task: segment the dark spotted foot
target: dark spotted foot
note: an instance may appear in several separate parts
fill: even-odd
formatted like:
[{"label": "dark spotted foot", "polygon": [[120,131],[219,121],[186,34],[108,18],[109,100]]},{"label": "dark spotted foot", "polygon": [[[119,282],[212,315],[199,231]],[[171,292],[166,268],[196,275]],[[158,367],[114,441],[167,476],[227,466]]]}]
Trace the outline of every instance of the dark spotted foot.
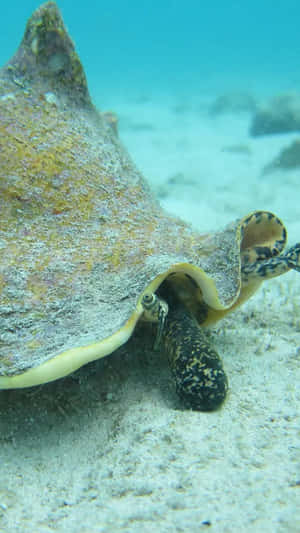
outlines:
[{"label": "dark spotted foot", "polygon": [[225,399],[228,387],[228,383],[221,359],[215,350],[211,348],[204,332],[189,312],[178,300],[170,302],[169,311],[162,334],[162,343],[167,353],[175,380],[177,392],[184,402],[191,408],[195,410],[210,411],[218,408]]},{"label": "dark spotted foot", "polygon": [[288,250],[285,254],[286,261],[289,268],[297,271],[300,272],[300,243],[297,243]]},{"label": "dark spotted foot", "polygon": [[270,278],[276,277],[285,273],[292,269],[300,272],[300,243],[297,243],[279,255],[265,260],[261,259],[251,263],[242,264],[242,277],[244,284],[255,278],[269,279]]}]

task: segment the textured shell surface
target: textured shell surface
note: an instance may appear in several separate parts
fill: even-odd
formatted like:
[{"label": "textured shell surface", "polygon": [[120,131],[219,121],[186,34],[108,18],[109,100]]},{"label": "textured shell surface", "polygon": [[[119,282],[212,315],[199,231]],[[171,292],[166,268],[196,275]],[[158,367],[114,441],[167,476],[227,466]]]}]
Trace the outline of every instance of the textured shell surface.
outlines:
[{"label": "textured shell surface", "polygon": [[[15,55],[0,71],[0,364],[0,375],[10,376],[21,373],[71,349],[98,343],[110,337],[128,324],[135,324],[142,312],[141,296],[150,285],[156,288],[167,273],[184,269],[184,265],[193,265],[196,280],[201,285],[201,272],[211,280],[215,289],[214,300],[216,308],[228,307],[237,299],[240,288],[240,249],[238,221],[221,232],[209,235],[200,235],[187,224],[163,211],[118,138],[115,123],[108,114],[96,110],[91,102],[83,68],[55,3],[48,2],[35,11],[27,24],[22,42]],[[109,346],[104,356],[125,341],[125,337]]]}]

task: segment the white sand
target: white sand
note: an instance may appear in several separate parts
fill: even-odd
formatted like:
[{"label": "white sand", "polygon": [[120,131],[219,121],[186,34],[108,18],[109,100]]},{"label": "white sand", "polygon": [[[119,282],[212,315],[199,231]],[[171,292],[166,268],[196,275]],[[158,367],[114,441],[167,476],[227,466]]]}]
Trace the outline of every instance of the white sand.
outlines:
[{"label": "white sand", "polygon": [[[220,411],[208,414],[183,410],[176,396],[167,363],[142,346],[144,339],[138,339],[139,353],[118,353],[83,369],[74,376],[46,386],[26,391],[1,391],[0,396],[0,532],[70,532],[74,533],[187,532],[300,532],[299,500],[300,464],[299,442],[300,356],[300,275],[290,273],[269,283],[241,309],[224,320],[213,333],[216,345],[223,359],[230,382],[228,400]],[[168,210],[180,215],[201,231],[214,230],[254,209],[268,209],[279,215],[287,224],[291,243],[300,239],[299,196],[299,172],[278,172],[261,177],[261,170],[294,136],[290,135],[253,139],[248,137],[249,115],[227,115],[213,119],[207,116],[208,96],[137,94],[119,97],[109,94],[98,97],[103,107],[116,109],[120,117],[120,134],[133,157]],[[245,145],[249,153],[226,152],[224,146]]]}]

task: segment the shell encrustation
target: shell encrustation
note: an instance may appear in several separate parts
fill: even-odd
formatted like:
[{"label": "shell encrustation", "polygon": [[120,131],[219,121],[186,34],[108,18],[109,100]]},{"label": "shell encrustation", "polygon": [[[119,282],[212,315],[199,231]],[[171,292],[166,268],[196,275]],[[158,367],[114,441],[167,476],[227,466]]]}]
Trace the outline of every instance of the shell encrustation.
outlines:
[{"label": "shell encrustation", "polygon": [[[209,308],[208,318],[216,320],[245,297],[241,291],[241,249],[244,237],[243,221],[237,221],[221,232],[209,235],[200,235],[183,222],[163,211],[118,139],[115,122],[111,114],[98,112],[91,102],[83,69],[55,3],[49,2],[37,9],[28,21],[23,39],[17,52],[0,73],[0,355],[0,388],[23,387],[52,380],[69,373],[87,362],[109,354],[129,338],[143,312],[141,301],[146,291],[155,292],[165,278],[172,273],[186,273],[194,281],[198,296]],[[269,223],[275,241],[273,222]],[[258,280],[248,294],[258,286]],[[269,239],[268,229],[265,225],[265,233]]]}]

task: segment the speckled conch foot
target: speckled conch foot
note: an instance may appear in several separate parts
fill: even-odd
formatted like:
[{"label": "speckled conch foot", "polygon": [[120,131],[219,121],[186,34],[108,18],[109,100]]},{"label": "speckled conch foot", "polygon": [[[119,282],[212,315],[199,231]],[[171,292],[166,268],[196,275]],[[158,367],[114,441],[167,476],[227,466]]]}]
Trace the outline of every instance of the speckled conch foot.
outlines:
[{"label": "speckled conch foot", "polygon": [[169,295],[171,300],[170,307],[165,300],[157,295],[152,293],[144,295],[142,302],[144,309],[143,320],[157,322],[157,332],[154,347],[156,351],[160,346],[164,349],[167,355],[175,381],[177,393],[187,406],[193,409],[206,411],[216,409],[224,401],[228,387],[227,378],[223,369],[221,358],[214,349],[210,346],[205,333],[199,326],[187,308],[176,299],[175,294],[171,294],[169,289]]},{"label": "speckled conch foot", "polygon": [[286,253],[284,254],[284,258],[287,264],[287,270],[290,269],[297,270],[295,271],[300,272],[300,243],[296,243],[295,245],[288,249]]},{"label": "speckled conch foot", "polygon": [[291,270],[300,271],[300,243],[297,243],[283,253],[269,259],[256,261],[256,262],[249,265],[246,264],[242,265],[242,277],[243,281],[252,280],[256,278],[269,279],[283,274]]},{"label": "speckled conch foot", "polygon": [[168,358],[175,382],[177,393],[186,406],[195,410],[206,411],[214,410],[221,406],[225,399],[228,388],[228,382],[220,356],[211,346],[206,332],[201,328],[192,315],[184,305],[174,298],[174,293],[171,298],[172,305],[169,306],[169,311],[162,334],[162,343]]}]

